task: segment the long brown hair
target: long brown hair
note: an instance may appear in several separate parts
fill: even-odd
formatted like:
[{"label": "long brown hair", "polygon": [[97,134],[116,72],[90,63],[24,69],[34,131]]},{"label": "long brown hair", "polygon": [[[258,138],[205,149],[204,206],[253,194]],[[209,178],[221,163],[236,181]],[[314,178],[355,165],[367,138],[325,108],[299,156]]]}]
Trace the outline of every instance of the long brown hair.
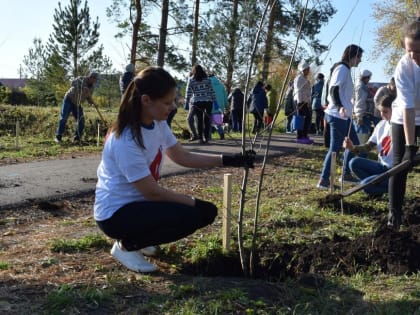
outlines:
[{"label": "long brown hair", "polygon": [[352,44],[348,46],[347,46],[344,51],[341,58],[341,62],[345,62],[345,63],[349,64],[351,59],[355,57],[361,57],[364,51],[362,48],[357,45],[353,44]]},{"label": "long brown hair", "polygon": [[125,128],[130,128],[134,139],[140,147],[144,148],[144,145],[141,133],[141,122],[142,112],[141,95],[148,95],[152,101],[163,97],[169,93],[174,88],[176,88],[176,82],[170,74],[162,68],[158,67],[147,67],[136,76],[129,85],[122,98],[117,119],[112,128],[117,138],[121,136]]}]

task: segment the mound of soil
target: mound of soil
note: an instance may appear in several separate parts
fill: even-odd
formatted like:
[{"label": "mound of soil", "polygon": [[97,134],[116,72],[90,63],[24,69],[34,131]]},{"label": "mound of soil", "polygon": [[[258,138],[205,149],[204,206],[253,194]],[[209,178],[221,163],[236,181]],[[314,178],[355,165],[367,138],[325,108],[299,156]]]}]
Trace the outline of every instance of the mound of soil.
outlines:
[{"label": "mound of soil", "polygon": [[[283,244],[267,241],[260,246],[254,275],[265,279],[279,279],[301,277],[302,274],[339,274],[348,275],[365,270],[376,270],[384,273],[400,275],[420,272],[420,201],[415,201],[410,207],[405,209],[405,219],[403,223],[407,226],[400,231],[389,229],[384,222],[372,233],[366,234],[355,239],[351,239],[335,234],[332,239],[324,238],[313,244]],[[213,255],[204,260],[182,266],[182,272],[188,274],[214,276],[237,276],[241,274],[241,264],[238,256]]]}]

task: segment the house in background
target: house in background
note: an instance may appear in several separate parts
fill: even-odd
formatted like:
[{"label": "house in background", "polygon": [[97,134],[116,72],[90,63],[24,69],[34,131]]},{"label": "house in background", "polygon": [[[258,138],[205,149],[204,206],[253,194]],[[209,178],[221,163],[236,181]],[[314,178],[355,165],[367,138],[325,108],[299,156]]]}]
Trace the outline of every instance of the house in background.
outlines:
[{"label": "house in background", "polygon": [[22,79],[4,78],[0,78],[0,84],[13,90],[17,90],[17,89],[25,87],[26,83],[26,79]]}]

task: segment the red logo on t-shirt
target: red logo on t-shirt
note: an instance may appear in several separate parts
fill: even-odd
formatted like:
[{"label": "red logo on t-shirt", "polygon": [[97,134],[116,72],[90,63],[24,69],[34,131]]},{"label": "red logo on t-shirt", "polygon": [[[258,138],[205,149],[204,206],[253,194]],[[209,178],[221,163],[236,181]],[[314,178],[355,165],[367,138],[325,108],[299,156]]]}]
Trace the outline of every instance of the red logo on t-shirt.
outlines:
[{"label": "red logo on t-shirt", "polygon": [[380,153],[381,156],[388,156],[389,153],[391,149],[391,137],[389,136],[387,136],[383,138],[381,143],[382,147],[382,149]]},{"label": "red logo on t-shirt", "polygon": [[159,168],[162,161],[163,154],[162,153],[162,147],[159,147],[158,151],[156,155],[149,168],[151,173],[151,174],[156,181],[158,181],[159,177]]}]

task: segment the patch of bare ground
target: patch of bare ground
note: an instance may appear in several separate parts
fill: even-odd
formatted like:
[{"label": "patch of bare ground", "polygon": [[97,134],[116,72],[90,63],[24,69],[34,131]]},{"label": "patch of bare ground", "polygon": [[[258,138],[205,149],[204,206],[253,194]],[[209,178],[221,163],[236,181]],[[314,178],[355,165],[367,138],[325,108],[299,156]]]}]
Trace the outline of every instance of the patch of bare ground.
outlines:
[{"label": "patch of bare ground", "polygon": [[[159,268],[159,272],[150,277],[144,277],[128,271],[117,263],[109,254],[112,241],[102,247],[75,252],[52,252],[50,243],[57,239],[78,239],[88,235],[101,234],[92,217],[93,194],[56,201],[39,202],[25,208],[7,209],[0,211],[0,262],[7,262],[8,268],[0,268],[0,313],[11,314],[42,313],[48,294],[67,284],[74,287],[103,289],[112,287],[119,303],[105,301],[100,307],[93,304],[81,305],[73,312],[96,314],[129,314],[131,310],[148,309],[150,300],[163,299],[173,293],[171,286],[195,283],[195,291],[212,292],[218,288],[240,288],[252,297],[263,299],[267,303],[276,303],[282,295],[282,290],[276,284],[265,280],[294,278],[316,287],[322,284],[322,276],[326,274],[350,274],[372,268],[391,274],[402,274],[418,272],[420,268],[420,200],[414,200],[405,211],[407,228],[400,232],[394,232],[379,224],[375,231],[353,239],[338,235],[331,238],[323,238],[307,244],[289,244],[273,242],[269,236],[261,238],[257,253],[256,274],[260,280],[243,279],[238,255],[216,255],[204,260],[193,263],[183,258],[182,246],[194,245],[194,239],[221,228],[220,220],[184,240],[181,246],[174,245],[168,255],[151,259]],[[164,185],[175,187],[178,191],[206,196],[210,200],[217,197],[210,192],[205,192],[206,187],[214,185],[214,179],[222,180],[226,169],[215,169],[197,172],[161,179]],[[297,162],[296,157],[276,158],[272,166],[268,166],[268,172],[274,172],[277,164],[294,166]],[[238,169],[228,170],[240,179],[242,171]],[[258,171],[251,174],[250,180],[257,180]],[[273,229],[281,228],[273,224]],[[149,313],[159,314],[158,310]]]}]

